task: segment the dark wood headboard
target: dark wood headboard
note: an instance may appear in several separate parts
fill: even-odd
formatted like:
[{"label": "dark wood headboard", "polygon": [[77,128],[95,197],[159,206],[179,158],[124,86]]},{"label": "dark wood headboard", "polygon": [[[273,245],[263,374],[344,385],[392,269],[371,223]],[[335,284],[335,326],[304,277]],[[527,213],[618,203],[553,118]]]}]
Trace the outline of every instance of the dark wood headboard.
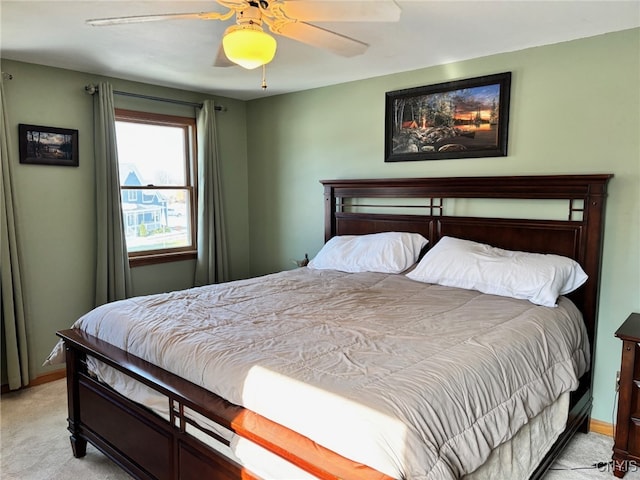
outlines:
[{"label": "dark wood headboard", "polygon": [[[589,276],[588,282],[570,297],[583,313],[592,340],[595,336],[595,331],[602,250],[606,187],[611,174],[585,175],[423,178],[350,180],[323,180],[325,201],[325,241],[336,235],[364,234],[386,231],[407,231],[420,233],[428,239],[431,247],[444,235],[477,241],[506,249],[563,255],[577,260]],[[567,200],[567,220],[547,220],[520,218],[467,217],[445,215],[445,199],[510,199]],[[424,214],[392,213],[379,213],[386,208],[402,210],[402,204],[366,204],[368,199],[425,199],[421,207],[414,202],[405,206],[405,210],[420,208],[428,212]]]},{"label": "dark wood headboard", "polygon": [[[589,277],[586,283],[569,296],[583,314],[589,337],[593,359],[596,331],[603,237],[606,189],[610,174],[591,175],[516,176],[334,180],[324,180],[325,212],[325,241],[336,235],[352,235],[393,231],[405,231],[421,233],[433,246],[444,235],[477,241],[505,249],[558,254],[572,258],[579,262]],[[492,216],[451,216],[446,214],[446,199],[510,199],[541,200],[566,200],[566,219],[496,218]],[[580,390],[591,390],[592,375],[586,375]],[[420,214],[406,213],[411,209],[420,210]],[[406,201],[406,205],[398,204],[398,199]],[[392,210],[397,213],[386,213],[385,209]]]}]

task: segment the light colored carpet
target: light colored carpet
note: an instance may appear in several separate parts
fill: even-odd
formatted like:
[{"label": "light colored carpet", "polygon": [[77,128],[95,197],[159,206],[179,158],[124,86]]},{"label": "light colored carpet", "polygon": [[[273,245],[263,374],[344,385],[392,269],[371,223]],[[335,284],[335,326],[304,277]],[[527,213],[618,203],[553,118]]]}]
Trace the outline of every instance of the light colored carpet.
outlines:
[{"label": "light colored carpet", "polygon": [[[4,480],[66,480],[75,479],[98,480],[131,480],[131,478],[89,444],[86,457],[77,460],[73,457],[66,428],[66,384],[63,379],[43,385],[3,395],[0,401],[1,428],[0,433],[0,477]],[[613,440],[608,437],[591,433],[587,435],[578,434],[546,476],[544,480],[567,480],[614,479],[612,473],[606,468],[598,469],[590,466],[598,462],[608,462],[611,458]],[[640,480],[640,472],[629,472],[624,480]]]},{"label": "light colored carpet", "polygon": [[75,459],[72,454],[66,420],[67,414],[66,380],[59,380],[54,382],[2,395],[0,402],[1,427],[0,432],[0,479],[5,480],[69,480],[73,479],[100,480],[131,480],[130,476],[122,471],[101,453],[90,445],[87,446],[87,455],[82,459]]},{"label": "light colored carpet", "polygon": [[[583,434],[577,433],[573,439],[545,476],[545,480],[581,480],[602,479],[615,480],[609,463],[606,467],[597,468],[591,467],[598,462],[610,462],[612,456],[613,438],[595,433]],[[625,475],[624,480],[640,480],[640,471],[630,471]]]}]

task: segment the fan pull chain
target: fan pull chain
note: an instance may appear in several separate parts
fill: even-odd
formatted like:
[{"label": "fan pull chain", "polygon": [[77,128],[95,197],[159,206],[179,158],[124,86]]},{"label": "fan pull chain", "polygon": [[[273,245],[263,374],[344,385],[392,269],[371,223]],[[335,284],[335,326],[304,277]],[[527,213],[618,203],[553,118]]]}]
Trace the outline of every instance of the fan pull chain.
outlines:
[{"label": "fan pull chain", "polygon": [[264,91],[265,90],[267,89],[266,76],[266,66],[264,63],[262,66],[262,83],[261,87]]}]

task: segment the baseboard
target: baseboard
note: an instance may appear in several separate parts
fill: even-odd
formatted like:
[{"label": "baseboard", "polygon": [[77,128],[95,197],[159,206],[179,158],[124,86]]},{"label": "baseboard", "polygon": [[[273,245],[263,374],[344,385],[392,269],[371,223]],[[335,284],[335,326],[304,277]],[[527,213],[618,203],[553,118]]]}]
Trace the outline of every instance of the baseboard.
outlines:
[{"label": "baseboard", "polygon": [[[66,369],[63,368],[37,377],[31,380],[29,384],[23,388],[27,388],[35,386],[40,385],[54,381],[65,378],[66,374]],[[1,387],[1,394],[9,393],[11,391],[8,384],[3,384]]]},{"label": "baseboard", "polygon": [[592,432],[605,435],[612,437],[614,436],[614,426],[608,423],[594,419],[590,419],[589,427],[589,431]]}]

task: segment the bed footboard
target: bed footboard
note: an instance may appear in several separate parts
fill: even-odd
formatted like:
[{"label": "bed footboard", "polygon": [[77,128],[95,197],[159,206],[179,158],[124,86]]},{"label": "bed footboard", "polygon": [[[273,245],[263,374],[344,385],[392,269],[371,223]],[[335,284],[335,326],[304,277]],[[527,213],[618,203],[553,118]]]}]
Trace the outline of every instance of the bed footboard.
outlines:
[{"label": "bed footboard", "polygon": [[[188,422],[192,427],[200,428],[183,414],[186,409],[191,409],[234,433],[250,440],[320,479],[369,480],[391,480],[391,478],[373,469],[351,461],[324,448],[305,437],[242,407],[232,404],[210,392],[139,358],[79,330],[71,329],[56,333],[65,341],[68,391],[68,426],[74,457],[85,456],[88,441],[135,478],[147,480],[200,480],[204,478],[215,480],[250,480],[258,477],[229,458],[195,438],[186,431]],[[144,407],[130,400],[92,377],[87,370],[86,359],[89,355],[166,396],[170,406],[170,418],[168,422]],[[199,429],[218,441],[225,441],[205,429]]]},{"label": "bed footboard", "polygon": [[179,420],[177,428],[144,408],[107,387],[89,375],[86,368],[87,344],[83,345],[70,338],[80,332],[73,331],[67,336],[60,335],[65,339],[67,367],[68,399],[68,427],[74,457],[85,456],[88,441],[136,479],[170,480],[174,479],[197,480],[204,478],[217,480],[252,479],[257,478],[232,461],[185,433]]}]

